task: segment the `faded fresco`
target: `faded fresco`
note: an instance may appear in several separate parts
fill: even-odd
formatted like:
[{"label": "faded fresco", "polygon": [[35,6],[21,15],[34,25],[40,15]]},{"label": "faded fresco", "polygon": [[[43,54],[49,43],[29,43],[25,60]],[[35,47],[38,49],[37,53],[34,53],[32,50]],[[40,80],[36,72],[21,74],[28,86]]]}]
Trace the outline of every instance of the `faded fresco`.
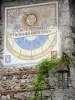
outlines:
[{"label": "faded fresco", "polygon": [[44,58],[49,57],[51,58],[53,56],[59,56],[59,41],[60,43],[58,28],[58,3],[56,2],[51,2],[53,3],[47,2],[49,3],[35,4],[33,5],[12,7],[5,8],[5,28],[4,51],[4,63],[5,65],[14,64],[23,64],[28,65],[37,64],[40,60]]}]

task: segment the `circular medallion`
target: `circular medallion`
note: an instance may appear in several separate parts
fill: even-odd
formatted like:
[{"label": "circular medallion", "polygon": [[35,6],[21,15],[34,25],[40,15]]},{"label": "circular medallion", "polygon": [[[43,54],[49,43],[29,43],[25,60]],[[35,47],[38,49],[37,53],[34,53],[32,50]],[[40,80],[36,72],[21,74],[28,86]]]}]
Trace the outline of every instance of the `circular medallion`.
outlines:
[{"label": "circular medallion", "polygon": [[30,25],[31,26],[35,24],[37,20],[36,16],[32,14],[31,14],[26,17],[26,21],[27,25]]}]

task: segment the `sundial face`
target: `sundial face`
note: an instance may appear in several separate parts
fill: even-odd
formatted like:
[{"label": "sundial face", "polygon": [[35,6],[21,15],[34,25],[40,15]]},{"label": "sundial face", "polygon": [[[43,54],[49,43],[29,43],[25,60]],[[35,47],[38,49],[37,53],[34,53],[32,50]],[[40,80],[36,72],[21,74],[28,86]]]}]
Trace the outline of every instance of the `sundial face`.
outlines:
[{"label": "sundial face", "polygon": [[[57,48],[59,48],[55,46],[57,46],[57,31],[53,26],[53,29],[51,29],[52,24],[55,25],[57,24],[56,11],[57,11],[56,7],[57,3],[48,3],[44,4],[40,4],[36,5],[38,7],[35,7],[35,5],[31,6],[26,6],[15,8],[7,8],[6,11],[6,18],[5,22],[6,24],[5,33],[6,31],[5,42],[4,58],[4,62],[6,65],[9,64],[21,63],[30,64],[35,64],[40,61],[40,60],[44,58],[49,57],[51,58],[51,56],[56,54],[57,56]],[[44,14],[45,12],[46,11],[46,14]],[[47,7],[47,12],[46,9]],[[10,37],[9,35],[10,32]]]},{"label": "sundial face", "polygon": [[37,20],[36,16],[32,14],[29,14],[26,18],[26,23],[31,26],[35,24]]}]

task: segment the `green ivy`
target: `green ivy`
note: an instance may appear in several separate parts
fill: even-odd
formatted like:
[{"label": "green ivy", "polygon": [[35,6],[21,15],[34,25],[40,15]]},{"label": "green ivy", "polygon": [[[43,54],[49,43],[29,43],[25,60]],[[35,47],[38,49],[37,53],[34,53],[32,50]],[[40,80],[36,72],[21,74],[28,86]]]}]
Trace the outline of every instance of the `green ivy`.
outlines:
[{"label": "green ivy", "polygon": [[66,67],[70,68],[71,66],[71,59],[68,55],[64,53],[63,57],[63,61]]},{"label": "green ivy", "polygon": [[45,78],[46,78],[49,71],[53,71],[58,69],[62,64],[63,62],[67,65],[70,65],[70,59],[71,58],[67,57],[63,59],[63,57],[59,58],[51,59],[48,58],[44,59],[37,65],[36,64],[37,70],[37,74],[34,80],[33,81],[33,89],[35,90],[35,94],[33,98],[29,99],[32,100],[40,100],[39,92],[37,91],[39,91],[43,88],[45,87]]},{"label": "green ivy", "polygon": [[53,59],[45,58],[47,59],[43,59],[38,65],[36,65],[38,71],[36,72],[38,72],[36,78],[34,78],[33,83],[33,88],[35,91],[36,96],[35,94],[34,97],[30,100],[38,100],[38,97],[40,100],[39,92],[37,91],[39,91],[43,88],[45,87],[45,78],[47,77],[48,71],[56,70],[61,64],[62,63],[62,59],[61,58],[59,59]]}]

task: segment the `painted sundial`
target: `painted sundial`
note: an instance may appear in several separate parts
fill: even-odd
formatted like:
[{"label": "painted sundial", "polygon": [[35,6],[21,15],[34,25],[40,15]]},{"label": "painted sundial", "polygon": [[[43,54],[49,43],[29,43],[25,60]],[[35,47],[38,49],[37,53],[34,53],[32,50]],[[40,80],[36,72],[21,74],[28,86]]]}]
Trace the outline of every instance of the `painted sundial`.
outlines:
[{"label": "painted sundial", "polygon": [[56,55],[57,55],[57,48],[56,50],[57,42],[57,22],[58,24],[57,19],[57,2],[50,3],[49,1],[49,3],[37,4],[36,4],[29,6],[8,7],[4,10],[6,10],[5,29],[5,40],[4,57],[4,63],[5,65],[9,64],[13,64],[26,63],[24,64],[31,63],[29,64],[33,63],[34,64],[38,62],[43,58],[47,57],[51,57],[53,53]]}]

